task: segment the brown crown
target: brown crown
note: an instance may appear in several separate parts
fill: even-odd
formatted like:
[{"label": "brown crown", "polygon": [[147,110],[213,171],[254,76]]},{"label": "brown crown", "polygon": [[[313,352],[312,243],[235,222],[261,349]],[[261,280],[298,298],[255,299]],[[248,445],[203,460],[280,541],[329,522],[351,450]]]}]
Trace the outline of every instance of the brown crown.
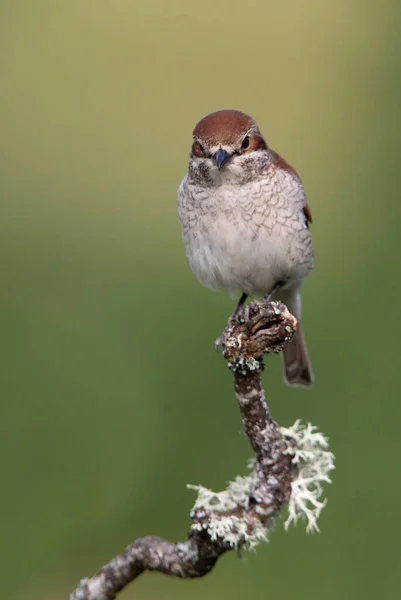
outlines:
[{"label": "brown crown", "polygon": [[252,128],[258,132],[257,123],[248,115],[236,110],[222,110],[210,114],[206,116],[198,123],[194,129],[193,134],[195,138],[200,139],[206,142],[210,145],[231,145],[235,143]]}]

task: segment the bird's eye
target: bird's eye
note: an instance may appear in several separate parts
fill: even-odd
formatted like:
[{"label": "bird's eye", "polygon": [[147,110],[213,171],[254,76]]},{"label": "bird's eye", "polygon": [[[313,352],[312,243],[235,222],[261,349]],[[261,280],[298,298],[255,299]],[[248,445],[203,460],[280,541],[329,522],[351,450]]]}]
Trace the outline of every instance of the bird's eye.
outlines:
[{"label": "bird's eye", "polygon": [[247,149],[249,146],[250,140],[249,136],[246,136],[243,140],[241,145],[242,149]]}]

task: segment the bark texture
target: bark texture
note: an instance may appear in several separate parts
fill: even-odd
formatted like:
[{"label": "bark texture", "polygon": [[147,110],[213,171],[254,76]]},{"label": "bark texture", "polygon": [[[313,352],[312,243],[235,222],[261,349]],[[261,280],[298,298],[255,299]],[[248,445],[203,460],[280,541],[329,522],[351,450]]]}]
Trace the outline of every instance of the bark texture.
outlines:
[{"label": "bark texture", "polygon": [[[270,517],[278,512],[289,499],[291,491],[291,456],[288,450],[288,440],[284,439],[268,408],[261,382],[264,355],[279,352],[291,338],[296,328],[296,320],[282,303],[255,301],[248,305],[239,321],[231,318],[221,338],[224,357],[233,375],[235,393],[239,407],[244,429],[255,455],[253,486],[245,502],[231,503],[227,510],[216,510],[211,503],[201,506],[198,500],[195,509],[191,512],[192,526],[187,542],[173,543],[158,537],[146,537],[138,539],[90,578],[84,579],[70,596],[70,600],[113,600],[124,587],[145,571],[156,571],[182,578],[202,577],[211,571],[220,555],[235,548],[241,547],[241,531],[245,542],[252,534],[266,526]],[[233,544],[226,535],[217,533],[222,522],[231,524],[234,536],[237,528],[239,543]]]}]

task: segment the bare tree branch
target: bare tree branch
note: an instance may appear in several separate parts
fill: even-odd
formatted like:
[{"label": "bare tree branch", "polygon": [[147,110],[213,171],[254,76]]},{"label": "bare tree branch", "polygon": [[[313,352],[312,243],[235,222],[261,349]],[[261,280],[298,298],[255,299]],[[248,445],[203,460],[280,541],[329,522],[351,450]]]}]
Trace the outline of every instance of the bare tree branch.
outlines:
[{"label": "bare tree branch", "polygon": [[[147,537],[138,539],[121,554],[114,558],[91,578],[82,580],[77,588],[70,596],[70,600],[113,600],[121,589],[145,571],[156,571],[182,578],[202,577],[213,568],[219,556],[230,549],[253,547],[266,536],[268,519],[280,510],[282,506],[290,500],[292,479],[294,471],[292,463],[295,443],[290,434],[285,435],[271,417],[265,398],[261,381],[264,354],[281,351],[283,345],[290,340],[296,328],[296,320],[282,303],[255,301],[246,308],[245,317],[241,322],[230,320],[222,336],[223,353],[233,374],[235,393],[239,406],[244,429],[255,454],[252,474],[245,478],[239,478],[224,492],[217,494],[199,486],[198,499],[191,513],[192,525],[188,541],[181,543],[172,543],[157,537]],[[320,438],[317,442],[323,448],[326,441],[321,434],[310,434]],[[310,513],[320,511],[324,503],[315,504]],[[296,505],[292,521],[298,518]],[[327,474],[319,479],[328,480]]]}]

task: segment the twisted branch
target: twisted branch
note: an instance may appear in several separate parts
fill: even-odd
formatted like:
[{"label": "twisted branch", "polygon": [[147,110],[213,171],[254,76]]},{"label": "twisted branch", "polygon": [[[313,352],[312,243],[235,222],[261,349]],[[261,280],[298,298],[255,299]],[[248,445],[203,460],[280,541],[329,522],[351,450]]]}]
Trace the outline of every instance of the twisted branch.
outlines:
[{"label": "twisted branch", "polygon": [[137,540],[90,578],[82,580],[75,591],[70,596],[70,600],[113,600],[124,587],[145,571],[156,571],[182,578],[201,577],[211,571],[220,555],[233,548],[252,547],[265,536],[268,519],[290,500],[292,476],[292,457],[289,451],[290,439],[284,436],[277,425],[272,419],[265,398],[261,381],[264,354],[281,351],[284,344],[291,339],[296,327],[296,320],[282,303],[255,301],[249,305],[241,322],[230,320],[222,336],[223,354],[234,377],[234,386],[244,428],[255,454],[254,469],[251,476],[231,485],[227,492],[216,494],[202,488],[194,508],[191,513],[192,525],[188,541],[181,543],[172,543],[158,537],[145,537]]}]

